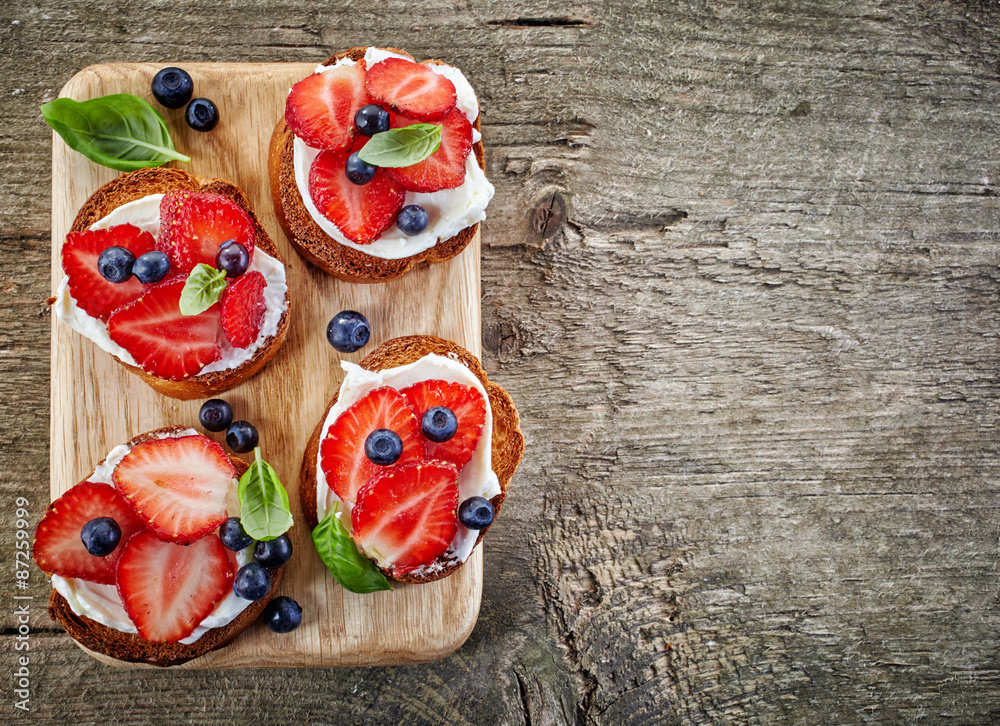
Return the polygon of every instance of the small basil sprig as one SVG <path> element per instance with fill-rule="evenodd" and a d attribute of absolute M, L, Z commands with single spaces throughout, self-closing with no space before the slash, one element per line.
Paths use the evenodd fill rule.
<path fill-rule="evenodd" d="M 264 541 L 273 540 L 288 531 L 293 523 L 288 494 L 271 466 L 262 460 L 260 447 L 254 449 L 255 460 L 239 480 L 238 495 L 241 511 L 240 521 L 247 534 L 255 540 Z"/>
<path fill-rule="evenodd" d="M 361 160 L 379 167 L 406 167 L 423 161 L 437 150 L 441 143 L 442 133 L 440 125 L 421 123 L 374 134 L 358 153 Z"/>
<path fill-rule="evenodd" d="M 312 537 L 319 556 L 333 577 L 346 589 L 356 593 L 365 593 L 392 589 L 387 579 L 367 558 L 360 554 L 354 542 L 345 528 L 335 516 L 337 510 L 336 505 L 312 532 Z"/>
<path fill-rule="evenodd" d="M 191 158 L 175 150 L 164 119 L 149 103 L 131 94 L 114 94 L 80 102 L 66 98 L 58 98 L 41 106 L 41 112 L 46 122 L 61 136 L 68 146 L 98 164 L 125 172 L 147 167 L 157 167 L 174 160 L 188 163 Z"/>
<path fill-rule="evenodd" d="M 197 315 L 207 310 L 219 300 L 226 287 L 226 270 L 218 270 L 204 263 L 199 263 L 191 271 L 182 290 L 179 303 L 180 312 L 186 316 Z"/>

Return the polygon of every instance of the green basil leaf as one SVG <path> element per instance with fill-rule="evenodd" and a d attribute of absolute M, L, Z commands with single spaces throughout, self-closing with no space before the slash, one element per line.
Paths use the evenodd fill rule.
<path fill-rule="evenodd" d="M 392 590 L 391 586 L 386 578 L 367 558 L 360 554 L 354 542 L 345 528 L 336 517 L 334 508 L 318 525 L 312 532 L 313 541 L 321 559 L 334 578 L 347 590 L 357 593 L 367 593 L 382 590 Z"/>
<path fill-rule="evenodd" d="M 193 268 L 186 281 L 181 293 L 179 304 L 180 312 L 186 316 L 197 315 L 207 310 L 219 300 L 226 286 L 226 270 L 218 270 L 204 263 L 199 263 Z"/>
<path fill-rule="evenodd" d="M 157 167 L 173 160 L 189 162 L 191 158 L 175 150 L 164 119 L 149 103 L 131 94 L 114 94 L 80 102 L 66 98 L 58 98 L 41 106 L 41 112 L 46 122 L 61 136 L 68 146 L 98 164 L 125 172 L 147 167 Z"/>
<path fill-rule="evenodd" d="M 393 129 L 375 134 L 358 153 L 361 160 L 379 167 L 406 167 L 424 160 L 437 150 L 441 143 L 442 133 L 440 125 L 422 123 L 401 128 Z"/>
<path fill-rule="evenodd" d="M 261 458 L 260 447 L 255 449 L 255 460 L 239 481 L 238 496 L 241 510 L 240 521 L 247 534 L 256 540 L 263 541 L 272 540 L 288 531 L 293 523 L 288 494 L 271 466 Z"/>

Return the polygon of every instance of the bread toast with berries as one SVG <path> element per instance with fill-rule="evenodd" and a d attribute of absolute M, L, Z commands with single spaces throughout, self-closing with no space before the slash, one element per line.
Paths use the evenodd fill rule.
<path fill-rule="evenodd" d="M 283 569 L 269 569 L 271 588 L 264 597 L 250 603 L 226 625 L 210 628 L 193 642 L 154 642 L 139 635 L 114 628 L 76 612 L 68 600 L 54 588 L 50 596 L 48 610 L 53 620 L 61 624 L 80 646 L 98 656 L 134 663 L 143 663 L 156 666 L 176 666 L 225 646 L 256 620 L 278 590 Z M 66 496 L 78 488 L 90 483 L 91 489 L 104 488 L 109 490 L 109 496 L 115 497 L 114 490 L 105 484 L 92 484 L 85 480 L 50 505 L 36 533 L 33 549 L 35 560 L 47 572 L 80 575 L 87 581 L 115 585 L 114 572 L 109 580 L 98 573 L 65 569 L 72 559 L 98 561 L 80 548 L 79 521 L 72 521 L 72 499 Z M 126 541 L 131 545 L 131 538 L 148 537 L 152 543 L 186 552 L 211 538 L 219 539 L 213 534 L 209 534 L 185 547 L 161 542 L 150 530 L 135 532 L 123 522 L 121 541 L 113 553 L 119 560 L 125 557 Z M 172 436 L 186 436 L 184 427 L 172 426 L 138 435 L 128 442 L 129 451 L 134 452 L 139 445 L 167 441 Z M 249 466 L 240 459 L 225 455 L 221 447 L 209 445 L 218 457 L 223 457 L 238 480 Z M 102 515 L 114 514 L 115 508 L 103 502 L 97 505 Z M 163 617 L 151 617 L 149 623 L 152 628 L 164 628 Z M 228 592 L 231 588 L 232 572 L 219 583 Z M 85 512 L 77 516 L 75 520 L 87 519 L 91 514 Z M 197 597 L 199 593 L 195 587 L 186 597 Z M 106 460 L 95 466 L 95 472 L 105 465 Z M 125 499 L 118 499 L 119 507 L 132 507 L 121 503 Z M 216 548 L 223 553 L 222 545 L 215 543 Z M 140 530 L 144 525 L 141 520 L 137 523 Z M 122 593 L 122 585 L 119 581 L 118 591 Z M 118 578 L 123 578 L 119 567 Z"/>
<path fill-rule="evenodd" d="M 283 116 L 274 129 L 269 150 L 269 174 L 271 191 L 278 220 L 293 246 L 302 257 L 328 273 L 348 282 L 361 283 L 381 283 L 398 278 L 419 264 L 444 262 L 460 254 L 472 241 L 479 228 L 478 221 L 412 255 L 395 259 L 375 256 L 357 248 L 341 244 L 322 229 L 305 205 L 302 193 L 296 179 L 294 146 L 296 135 Z M 355 47 L 332 56 L 322 64 L 329 67 L 343 58 L 362 63 L 368 48 Z M 400 118 L 400 125 L 417 122 L 421 117 L 408 107 L 409 117 L 404 117 L 393 104 L 393 125 Z M 481 140 L 476 140 L 470 147 L 480 170 L 485 170 L 484 148 Z M 415 183 L 393 177 L 411 191 L 429 191 L 442 186 Z M 392 224 L 400 210 L 396 208 L 374 229 L 375 237 Z M 469 127 L 479 134 L 481 116 L 477 115 Z M 446 65 L 440 61 L 425 60 L 421 66 Z M 392 47 L 379 50 L 410 56 Z M 358 191 L 346 184 L 348 194 Z M 391 176 L 401 170 L 388 169 Z M 382 169 L 375 178 L 379 184 Z M 337 157 L 342 167 L 343 158 Z"/>
<path fill-rule="evenodd" d="M 161 167 L 141 169 L 121 176 L 96 190 L 78 212 L 67 239 L 79 239 L 81 233 L 91 234 L 91 225 L 127 204 L 155 195 L 186 195 L 196 198 L 208 197 L 225 200 L 245 214 L 244 220 L 255 247 L 281 263 L 277 248 L 256 216 L 246 194 L 232 183 L 219 179 L 203 179 L 177 169 Z M 123 366 L 161 394 L 183 400 L 207 398 L 236 386 L 258 372 L 275 355 L 288 335 L 290 300 L 287 291 L 284 296 L 284 305 L 274 333 L 263 340 L 248 359 L 232 367 L 205 373 L 191 373 L 202 369 L 211 357 L 198 358 L 195 350 L 186 369 L 162 371 L 151 365 L 133 365 L 113 356 Z M 117 329 L 125 342 L 149 343 L 141 339 L 145 322 L 140 315 L 150 318 L 157 314 L 156 310 L 143 309 L 136 295 L 157 287 L 170 289 L 163 294 L 179 295 L 186 274 L 198 259 L 188 259 L 182 267 L 171 249 L 171 260 L 178 265 L 162 282 L 141 286 L 135 277 L 116 287 L 97 279 L 95 284 L 115 295 L 120 287 L 126 304 L 114 312 L 127 308 L 132 318 L 115 321 L 115 313 L 99 315 L 89 309 L 84 312 L 99 320 L 113 337 Z M 217 311 L 205 345 L 217 356 L 217 339 L 223 338 Z M 71 245 L 68 241 L 63 246 L 64 270 Z M 193 316 L 192 321 L 204 325 L 203 317 L 213 315 L 211 311 L 200 316 Z M 59 297 L 53 297 L 48 302 L 55 305 Z M 131 291 L 128 286 L 135 286 L 138 292 Z M 104 307 L 116 307 L 116 301 Z M 135 248 L 137 254 L 145 248 Z M 82 301 L 79 307 L 88 308 Z"/>
<path fill-rule="evenodd" d="M 481 384 L 488 398 L 492 417 L 491 466 L 499 485 L 500 493 L 488 499 L 495 514 L 499 514 L 513 476 L 524 455 L 525 445 L 517 411 L 509 394 L 497 384 L 490 382 L 479 360 L 465 349 L 452 342 L 436 337 L 419 335 L 396 338 L 384 343 L 362 360 L 359 366 L 370 371 L 381 371 L 414 363 L 431 354 L 446 357 L 464 366 Z M 317 464 L 325 421 L 338 400 L 339 391 L 330 402 L 307 444 L 300 472 L 300 503 L 309 526 L 314 528 L 318 525 L 317 502 Z M 437 557 L 431 566 L 408 572 L 395 572 L 372 561 L 386 576 L 398 581 L 412 583 L 430 582 L 448 576 L 465 562 L 450 558 L 446 553 Z M 404 472 L 423 467 L 455 470 L 451 463 L 442 460 L 448 455 L 433 451 L 434 460 L 417 462 L 405 456 L 398 463 L 402 466 L 392 468 Z M 473 548 L 481 542 L 491 524 L 479 530 Z"/>

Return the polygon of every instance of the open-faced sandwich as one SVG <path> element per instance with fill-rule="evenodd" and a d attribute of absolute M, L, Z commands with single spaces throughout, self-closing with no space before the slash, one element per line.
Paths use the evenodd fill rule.
<path fill-rule="evenodd" d="M 291 543 L 284 533 L 293 521 L 286 505 L 262 524 L 259 505 L 266 493 L 284 492 L 272 469 L 258 457 L 252 466 L 226 455 L 221 445 L 193 430 L 175 426 L 144 433 L 113 449 L 91 474 L 52 502 L 36 530 L 32 553 L 39 568 L 52 576 L 49 612 L 83 648 L 118 660 L 164 666 L 177 665 L 221 647 L 233 640 L 263 612 L 279 586 L 282 567 L 291 555 Z M 289 631 L 289 598 L 277 598 L 267 614 L 269 626 L 279 632 Z"/>
<path fill-rule="evenodd" d="M 182 399 L 205 398 L 233 387 L 259 371 L 282 345 L 288 330 L 289 297 L 285 269 L 274 244 L 257 219 L 245 194 L 231 183 L 216 179 L 203 180 L 177 169 L 151 168 L 130 172 L 99 188 L 80 210 L 60 251 L 64 276 L 52 301 L 57 318 L 88 338 L 161 394 Z"/>
<path fill-rule="evenodd" d="M 358 365 L 342 361 L 346 377 L 308 443 L 301 470 L 299 497 L 319 554 L 335 578 L 351 591 L 362 592 L 389 588 L 386 578 L 414 583 L 435 581 L 452 573 L 466 561 L 493 522 L 524 453 L 524 440 L 513 401 L 501 387 L 489 381 L 476 357 L 450 341 L 428 336 L 412 336 L 393 339 L 378 347 Z"/>
<path fill-rule="evenodd" d="M 355 47 L 332 56 L 310 75 L 293 86 L 287 99 L 285 113 L 273 132 L 269 160 L 271 188 L 278 219 L 298 253 L 325 271 L 350 282 L 381 283 L 398 277 L 420 262 L 443 262 L 459 254 L 474 237 L 495 190 L 484 174 L 485 164 L 480 132 L 480 107 L 474 90 L 459 69 L 431 59 L 418 64 L 409 54 L 391 48 Z"/>

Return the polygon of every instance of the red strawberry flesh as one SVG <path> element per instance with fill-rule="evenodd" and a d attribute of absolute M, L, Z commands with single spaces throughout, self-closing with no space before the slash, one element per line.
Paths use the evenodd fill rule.
<path fill-rule="evenodd" d="M 388 429 L 400 436 L 403 444 L 403 453 L 394 466 L 424 459 L 424 449 L 419 423 L 405 398 L 391 387 L 381 387 L 374 390 L 345 410 L 330 427 L 320 446 L 320 463 L 328 484 L 342 501 L 353 505 L 358 490 L 376 474 L 386 468 L 372 463 L 365 454 L 365 441 L 373 430 Z"/>
<path fill-rule="evenodd" d="M 267 283 L 262 273 L 255 271 L 243 274 L 231 281 L 223 292 L 220 302 L 222 327 L 227 339 L 236 348 L 245 349 L 256 341 L 264 322 L 266 307 L 264 292 Z"/>
<path fill-rule="evenodd" d="M 342 65 L 307 77 L 293 86 L 286 101 L 285 118 L 288 127 L 309 146 L 319 149 L 348 149 L 355 134 L 354 117 L 357 111 L 369 102 L 365 86 L 365 65 L 363 60 L 353 65 Z"/>
<path fill-rule="evenodd" d="M 465 181 L 467 159 L 472 149 L 472 126 L 463 112 L 457 108 L 453 108 L 438 122 L 442 128 L 442 140 L 438 149 L 424 160 L 410 166 L 390 168 L 384 170 L 389 177 L 405 190 L 417 192 L 429 192 L 460 187 Z M 399 115 L 394 118 L 394 127 L 401 128 L 419 122 L 414 119 Z"/>
<path fill-rule="evenodd" d="M 33 546 L 33 556 L 40 569 L 47 573 L 105 584 L 115 584 L 115 568 L 127 539 L 143 528 L 143 522 L 113 487 L 107 484 L 84 481 L 74 486 L 50 504 L 36 530 Z M 121 537 L 118 545 L 110 554 L 98 558 L 88 553 L 81 539 L 81 531 L 86 522 L 99 517 L 112 517 L 121 529 Z"/>
<path fill-rule="evenodd" d="M 222 354 L 219 338 L 221 333 L 220 307 L 217 303 L 199 315 L 187 316 L 181 314 L 179 306 L 180 298 L 186 279 L 181 274 L 150 288 L 143 296 L 115 312 L 108 321 L 109 334 L 112 340 L 127 351 L 143 370 L 159 378 L 174 380 L 182 380 L 197 374 L 208 364 L 220 359 Z"/>
<path fill-rule="evenodd" d="M 252 261 L 254 251 L 255 229 L 254 222 L 244 209 L 228 198 L 216 194 L 193 192 L 184 190 L 165 193 L 160 204 L 160 228 L 156 248 L 167 253 L 171 261 L 171 273 L 187 273 L 201 262 L 216 267 L 216 255 L 223 242 L 232 239 L 246 248 Z"/>
<path fill-rule="evenodd" d="M 352 513 L 352 535 L 359 547 L 370 557 L 374 557 L 381 567 L 391 568 L 394 575 L 404 574 L 424 565 L 429 565 L 445 552 L 457 533 L 457 508 L 458 504 L 457 469 L 449 462 L 426 461 L 391 468 L 375 477 L 359 491 Z"/>
<path fill-rule="evenodd" d="M 126 612 L 143 639 L 153 643 L 176 642 L 189 636 L 226 596 L 231 589 L 234 573 L 229 553 L 216 535 L 212 534 L 186 546 L 162 541 L 148 531 L 133 536 L 126 544 L 117 566 L 117 589 Z"/>
<path fill-rule="evenodd" d="M 438 443 L 425 439 L 424 443 L 428 458 L 450 461 L 461 470 L 471 459 L 478 445 L 485 424 L 486 406 L 482 395 L 475 387 L 439 380 L 425 380 L 401 391 L 413 408 L 419 421 L 430 408 L 441 406 L 448 408 L 455 414 L 458 425 L 455 435 L 447 441 Z"/>
<path fill-rule="evenodd" d="M 101 275 L 98 266 L 98 257 L 107 247 L 118 246 L 127 249 L 136 257 L 155 249 L 155 241 L 152 235 L 130 224 L 123 224 L 104 229 L 69 232 L 61 251 L 63 269 L 68 278 L 68 288 L 78 307 L 91 316 L 106 322 L 114 311 L 141 296 L 146 288 L 137 278 L 132 277 L 121 283 L 110 282 Z"/>
<path fill-rule="evenodd" d="M 435 121 L 444 117 L 456 104 L 456 89 L 451 80 L 434 72 L 429 65 L 398 58 L 388 58 L 370 67 L 367 73 L 365 83 L 369 96 L 382 107 L 421 121 Z"/>
<path fill-rule="evenodd" d="M 115 487 L 148 525 L 150 530 L 161 539 L 183 544 L 197 540 L 219 526 L 227 519 L 226 498 L 235 477 L 235 469 L 219 444 L 201 435 L 146 440 L 134 446 L 123 458 L 114 471 L 112 477 Z"/>
<path fill-rule="evenodd" d="M 347 178 L 344 168 L 349 152 L 327 150 L 320 153 L 315 159 L 310 170 L 309 183 L 310 196 L 320 213 L 335 224 L 346 238 L 358 244 L 368 244 L 378 239 L 385 230 L 392 226 L 405 201 L 405 192 L 387 174 L 387 170 L 380 167 L 371 181 L 363 185 L 354 184 Z M 353 151 L 360 149 L 368 141 L 367 137 L 362 137 L 354 147 Z"/>

